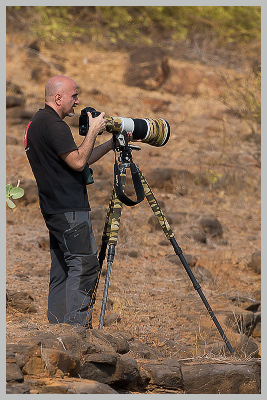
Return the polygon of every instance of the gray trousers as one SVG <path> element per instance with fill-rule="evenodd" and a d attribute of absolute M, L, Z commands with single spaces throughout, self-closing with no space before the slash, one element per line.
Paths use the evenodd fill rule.
<path fill-rule="evenodd" d="M 88 211 L 77 211 L 51 215 L 44 214 L 46 225 L 49 230 L 50 242 L 51 264 L 47 315 L 50 323 L 65 323 L 82 325 L 88 328 L 92 328 L 92 306 L 90 306 L 91 299 L 95 286 L 100 268 L 97 256 L 97 248 Z"/>

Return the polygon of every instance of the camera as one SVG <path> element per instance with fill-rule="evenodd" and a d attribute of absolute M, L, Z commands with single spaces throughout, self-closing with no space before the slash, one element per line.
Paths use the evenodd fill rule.
<path fill-rule="evenodd" d="M 163 146 L 168 142 L 170 135 L 170 128 L 169 123 L 165 120 L 161 118 L 155 119 L 136 119 L 120 117 L 105 117 L 108 121 L 106 127 L 106 131 L 113 134 L 118 134 L 125 130 L 127 132 L 131 132 L 134 140 L 138 140 L 140 139 L 143 143 L 147 143 L 153 146 L 159 147 Z M 93 119 L 101 114 L 100 112 L 91 107 L 85 107 L 81 112 L 79 119 L 79 134 L 86 137 L 89 127 L 89 120 L 87 112 L 91 112 Z"/>

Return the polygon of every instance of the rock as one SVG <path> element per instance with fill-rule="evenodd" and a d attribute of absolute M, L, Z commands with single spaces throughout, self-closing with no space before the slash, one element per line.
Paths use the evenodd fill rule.
<path fill-rule="evenodd" d="M 30 394 L 30 386 L 26 383 L 16 384 L 12 384 L 8 383 L 6 387 L 6 394 Z"/>
<path fill-rule="evenodd" d="M 120 322 L 121 320 L 121 318 L 119 314 L 113 312 L 113 313 L 108 314 L 110 315 L 105 316 L 103 325 L 106 327 L 111 325 L 115 322 Z"/>
<path fill-rule="evenodd" d="M 251 337 L 249 337 L 244 334 L 240 334 L 240 340 L 239 344 L 235 347 L 236 353 L 240 355 L 240 357 L 250 357 L 254 358 L 258 355 L 259 351 L 259 347 L 257 342 Z"/>
<path fill-rule="evenodd" d="M 217 236 L 221 237 L 223 233 L 222 225 L 221 224 L 218 220 L 218 219 L 212 216 L 206 216 L 202 218 L 201 217 L 200 224 L 204 231 L 206 233 L 212 237 L 217 237 Z"/>
<path fill-rule="evenodd" d="M 50 241 L 49 237 L 42 237 L 38 238 L 38 245 L 42 250 L 46 251 L 50 251 Z"/>
<path fill-rule="evenodd" d="M 253 269 L 256 273 L 261 274 L 261 251 L 257 251 L 252 254 L 251 259 L 248 263 L 248 267 Z"/>
<path fill-rule="evenodd" d="M 34 305 L 34 300 L 32 296 L 28 293 L 23 291 L 19 292 L 20 291 L 11 293 L 7 291 L 7 305 L 8 305 L 23 313 L 34 313 L 38 311 Z"/>
<path fill-rule="evenodd" d="M 148 182 L 152 189 L 155 188 L 164 189 L 164 191 L 174 193 L 181 195 L 185 195 L 189 193 L 190 189 L 195 185 L 195 175 L 187 170 L 180 170 L 172 168 L 155 168 L 147 173 L 146 178 Z"/>
<path fill-rule="evenodd" d="M 27 46 L 31 49 L 37 52 L 41 52 L 40 51 L 41 42 L 40 39 L 35 39 Z"/>
<path fill-rule="evenodd" d="M 211 272 L 204 267 L 199 265 L 194 268 L 194 275 L 199 282 L 203 282 L 210 281 L 212 280 L 212 276 Z"/>
<path fill-rule="evenodd" d="M 118 394 L 118 392 L 106 384 L 91 380 L 85 380 L 81 379 L 80 382 L 73 382 L 69 384 L 69 388 L 68 389 L 67 394 L 72 394 L 70 393 L 77 394 Z"/>
<path fill-rule="evenodd" d="M 10 353 L 15 355 L 15 360 L 18 365 L 22 370 L 24 366 L 27 362 L 28 362 L 30 358 L 35 356 L 37 357 L 41 357 L 41 355 L 39 347 L 34 344 L 28 344 L 7 344 L 6 348 L 7 354 Z"/>
<path fill-rule="evenodd" d="M 252 336 L 257 338 L 261 338 L 261 320 L 259 320 L 253 329 L 252 334 Z"/>
<path fill-rule="evenodd" d="M 15 137 L 10 136 L 6 136 L 6 144 L 9 145 L 18 145 L 20 143 L 18 139 Z"/>
<path fill-rule="evenodd" d="M 116 354 L 102 353 L 97 353 L 93 354 L 86 355 L 85 360 L 81 365 L 80 376 L 85 379 L 96 380 L 99 382 L 109 384 L 114 383 L 114 377 L 116 369 L 116 365 L 118 356 Z"/>
<path fill-rule="evenodd" d="M 51 70 L 51 66 L 47 64 L 42 62 L 39 60 L 35 60 L 35 62 L 32 62 L 32 66 L 31 64 L 32 69 L 31 74 L 31 78 L 32 80 L 40 83 L 42 80 L 46 80 L 46 81 L 50 78 L 52 73 Z"/>
<path fill-rule="evenodd" d="M 101 330 L 93 330 L 92 333 L 95 336 L 110 343 L 113 347 L 116 352 L 120 354 L 124 354 L 128 352 L 129 352 L 129 343 L 121 333 L 115 331 L 110 334 L 108 332 Z"/>
<path fill-rule="evenodd" d="M 72 376 L 77 376 L 80 371 L 80 360 L 74 356 L 71 352 L 65 350 L 61 351 L 60 350 L 44 348 L 41 353 L 41 357 L 50 376 L 55 375 L 58 369 L 63 373 Z"/>
<path fill-rule="evenodd" d="M 149 106 L 153 112 L 159 113 L 158 112 L 163 113 L 161 112 L 166 111 L 171 103 L 170 101 L 162 99 L 163 98 L 149 97 L 143 97 L 141 100 L 144 104 Z"/>
<path fill-rule="evenodd" d="M 115 373 L 115 377 L 114 377 L 116 385 L 122 386 L 126 386 L 128 388 L 136 388 L 138 387 L 138 383 L 140 380 L 140 374 L 138 365 L 135 359 L 125 354 L 124 354 L 120 356 L 119 356 L 117 360 L 116 370 Z"/>
<path fill-rule="evenodd" d="M 260 387 L 259 377 L 257 373 L 258 366 L 259 364 L 254 362 L 248 363 L 237 362 L 232 364 L 227 363 L 207 363 L 203 362 L 199 363 L 185 364 L 181 366 L 184 384 L 184 389 L 186 394 L 246 394 L 259 393 Z"/>
<path fill-rule="evenodd" d="M 113 354 L 115 357 L 116 353 L 116 346 L 113 342 L 112 344 L 108 341 L 106 340 L 104 335 L 102 335 L 102 330 L 96 331 L 98 330 L 91 330 L 87 333 L 86 338 L 86 349 L 85 354 L 106 353 Z"/>
<path fill-rule="evenodd" d="M 181 365 L 178 360 L 164 359 L 163 361 L 159 361 L 151 363 L 152 362 L 143 362 L 142 367 L 149 373 L 150 379 L 150 385 L 152 384 L 158 387 L 169 389 L 178 389 L 183 390 L 183 377 L 181 371 Z"/>
<path fill-rule="evenodd" d="M 191 268 L 195 266 L 197 262 L 197 258 L 196 257 L 189 254 L 183 254 L 185 259 L 187 263 Z M 182 266 L 183 265 L 178 255 L 174 254 L 175 255 L 168 255 L 167 258 L 169 261 L 180 266 Z"/>
<path fill-rule="evenodd" d="M 18 95 L 23 95 L 23 93 L 19 85 L 15 84 L 11 81 L 7 80 L 6 83 L 6 91 L 10 93 L 14 93 Z"/>
<path fill-rule="evenodd" d="M 259 299 L 255 299 L 251 297 L 241 296 L 230 296 L 229 299 L 233 301 L 235 305 L 249 311 L 256 312 L 258 311 L 261 305 L 261 301 Z"/>
<path fill-rule="evenodd" d="M 169 75 L 169 60 L 167 56 L 165 51 L 159 47 L 147 47 L 143 48 L 139 48 L 133 51 L 130 56 L 129 65 L 124 77 L 125 83 L 130 86 L 136 86 L 146 90 L 155 90 L 160 88 L 165 81 Z"/>
<path fill-rule="evenodd" d="M 137 250 L 133 249 L 122 249 L 121 252 L 121 254 L 126 255 L 132 258 L 138 258 L 139 254 Z"/>
<path fill-rule="evenodd" d="M 19 382 L 19 383 L 24 381 L 24 377 L 22 372 L 18 365 L 17 365 L 14 354 L 13 357 L 13 359 L 11 359 L 11 355 L 9 354 L 6 355 L 10 358 L 7 358 L 6 369 L 6 382 Z"/>
<path fill-rule="evenodd" d="M 192 237 L 193 237 L 195 241 L 206 244 L 207 242 L 207 237 L 205 233 L 204 232 L 198 231 L 199 232 L 194 232 L 192 233 Z"/>
<path fill-rule="evenodd" d="M 22 203 L 23 201 L 25 205 L 33 204 L 39 200 L 38 194 L 38 190 L 37 185 L 35 181 L 31 179 L 21 179 L 20 184 L 20 188 L 21 186 L 24 190 L 24 195 L 21 199 Z"/>
<path fill-rule="evenodd" d="M 11 96 L 6 96 L 6 108 L 19 107 L 23 106 L 24 104 L 24 100 L 22 97 L 14 96 L 13 96 L 9 95 Z"/>
<path fill-rule="evenodd" d="M 201 84 L 205 81 L 205 86 L 207 89 L 207 83 L 210 87 L 212 85 L 208 83 L 210 81 L 205 77 L 204 73 L 199 66 L 192 65 L 180 63 L 179 65 L 170 61 L 170 65 L 169 67 L 170 71 L 168 79 L 164 85 L 163 90 L 169 93 L 177 95 L 177 94 L 182 95 L 190 94 L 191 95 L 196 95 L 200 92 L 201 88 Z"/>
<path fill-rule="evenodd" d="M 151 215 L 151 216 L 148 221 L 148 223 L 152 231 L 156 230 L 158 231 L 162 230 L 162 228 L 158 220 L 155 216 L 156 215 Z M 166 218 L 169 224 L 172 225 L 173 223 L 173 221 L 171 217 L 167 215 L 165 215 Z"/>
<path fill-rule="evenodd" d="M 135 340 L 129 343 L 130 354 L 134 356 L 135 358 L 152 359 L 156 359 L 161 356 L 161 354 L 158 350 L 154 349 L 150 346 L 137 340 Z"/>
<path fill-rule="evenodd" d="M 37 354 L 36 355 L 32 355 L 25 363 L 22 369 L 24 375 L 42 375 L 45 371 L 46 365 L 44 361 L 42 360 L 41 355 Z"/>
<path fill-rule="evenodd" d="M 225 320 L 226 325 L 230 327 L 235 331 L 240 332 L 247 334 L 251 334 L 252 331 L 260 318 L 260 313 L 254 313 L 251 311 L 245 310 L 239 307 L 232 306 L 230 311 L 225 313 L 227 316 Z M 221 312 L 220 310 L 219 313 Z"/>
<path fill-rule="evenodd" d="M 20 110 L 18 114 L 18 117 L 22 119 L 29 120 L 35 115 L 36 111 L 37 110 Z"/>

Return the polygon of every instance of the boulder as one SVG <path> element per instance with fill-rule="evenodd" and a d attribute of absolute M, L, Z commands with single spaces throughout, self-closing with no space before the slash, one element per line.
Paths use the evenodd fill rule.
<path fill-rule="evenodd" d="M 181 366 L 185 393 L 189 394 L 246 394 L 259 393 L 260 385 L 258 372 L 259 364 L 254 362 L 248 363 L 237 362 L 232 364 L 228 363 L 206 363 L 204 362 L 200 363 L 193 363 Z"/>
<path fill-rule="evenodd" d="M 248 267 L 253 269 L 256 273 L 261 274 L 261 251 L 255 251 L 251 256 L 251 260 L 247 263 Z"/>
<path fill-rule="evenodd" d="M 218 220 L 218 219 L 212 216 L 205 216 L 200 219 L 200 224 L 205 233 L 211 236 L 212 237 L 221 237 L 223 234 L 223 229 L 221 224 Z"/>
<path fill-rule="evenodd" d="M 135 50 L 130 54 L 129 65 L 125 74 L 124 79 L 125 83 L 130 86 L 136 86 L 146 90 L 155 90 L 159 89 L 169 76 L 170 69 L 169 68 L 169 59 L 163 49 L 159 47 L 152 46 L 150 47 L 140 47 Z"/>
<path fill-rule="evenodd" d="M 165 359 L 161 361 L 151 362 L 142 362 L 142 368 L 146 370 L 149 374 L 150 378 L 149 384 L 152 385 L 163 388 L 170 389 L 183 390 L 183 378 L 181 370 L 181 365 L 179 361 L 169 359 Z"/>

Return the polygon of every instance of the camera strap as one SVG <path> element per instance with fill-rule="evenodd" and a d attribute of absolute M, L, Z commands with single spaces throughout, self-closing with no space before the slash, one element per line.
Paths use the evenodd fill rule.
<path fill-rule="evenodd" d="M 131 161 L 130 163 L 130 167 L 132 178 L 133 184 L 135 189 L 137 200 L 135 201 L 126 196 L 123 190 L 122 186 L 119 166 L 116 159 L 115 158 L 114 171 L 114 185 L 116 194 L 119 200 L 123 203 L 128 206 L 133 206 L 139 203 L 143 200 L 145 196 L 143 187 L 137 166 Z"/>

